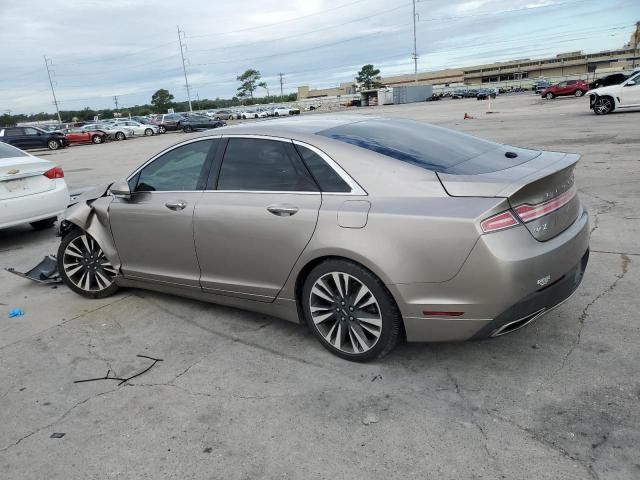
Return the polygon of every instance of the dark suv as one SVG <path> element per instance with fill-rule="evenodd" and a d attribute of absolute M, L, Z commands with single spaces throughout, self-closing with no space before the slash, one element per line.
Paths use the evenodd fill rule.
<path fill-rule="evenodd" d="M 34 127 L 5 127 L 0 129 L 0 141 L 10 144 L 21 149 L 38 148 L 47 148 L 51 150 L 55 150 L 66 147 L 68 144 L 66 137 L 61 132 L 50 132 Z"/>
<path fill-rule="evenodd" d="M 173 113 L 171 114 L 160 114 L 155 116 L 151 118 L 151 123 L 159 127 L 159 133 L 164 133 L 171 130 L 177 130 L 181 128 L 179 123 L 183 118 L 182 114 Z"/>

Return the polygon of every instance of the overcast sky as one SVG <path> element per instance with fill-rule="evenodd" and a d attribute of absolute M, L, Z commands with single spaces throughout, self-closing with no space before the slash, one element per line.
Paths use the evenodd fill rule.
<path fill-rule="evenodd" d="M 373 63 L 386 75 L 413 72 L 412 0 L 89 0 L 0 0 L 0 112 L 20 113 L 54 111 L 43 55 L 53 60 L 54 84 L 61 109 L 100 108 L 113 107 L 113 95 L 118 95 L 121 106 L 149 103 L 153 91 L 167 87 L 178 100 L 187 100 L 176 27 L 185 31 L 187 70 L 193 98 L 231 98 L 237 89 L 236 76 L 248 68 L 259 69 L 272 94 L 280 91 L 278 72 L 284 72 L 284 91 L 296 91 L 297 86 L 327 87 L 351 80 L 362 64 Z M 417 0 L 419 71 L 465 66 L 517 58 L 536 58 L 577 49 L 590 52 L 621 47 L 630 38 L 634 22 L 640 19 L 640 0 Z"/>

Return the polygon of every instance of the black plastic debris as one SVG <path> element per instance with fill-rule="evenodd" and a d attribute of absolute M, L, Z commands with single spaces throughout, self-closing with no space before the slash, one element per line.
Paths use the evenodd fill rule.
<path fill-rule="evenodd" d="M 143 370 L 129 377 L 125 378 L 121 378 L 110 376 L 111 370 L 108 370 L 105 376 L 103 377 L 94 378 L 74 381 L 74 383 L 83 383 L 104 380 L 114 380 L 119 381 L 118 386 L 122 385 L 130 380 L 139 376 L 145 373 L 155 366 L 156 363 L 163 361 L 162 359 L 155 358 L 143 355 L 136 355 L 136 357 L 149 359 L 154 362 L 149 366 Z"/>
<path fill-rule="evenodd" d="M 62 433 L 60 432 L 58 433 L 52 433 L 50 436 L 50 438 L 58 439 L 63 437 L 67 434 L 66 433 Z"/>
<path fill-rule="evenodd" d="M 56 258 L 51 255 L 46 255 L 40 263 L 28 271 L 26 272 L 21 272 L 17 271 L 12 267 L 6 268 L 5 270 L 18 276 L 34 281 L 38 283 L 47 284 L 61 283 L 62 281 L 58 271 Z"/>

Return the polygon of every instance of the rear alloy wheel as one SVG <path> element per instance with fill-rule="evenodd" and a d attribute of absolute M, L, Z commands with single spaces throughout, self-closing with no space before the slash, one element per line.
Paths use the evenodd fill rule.
<path fill-rule="evenodd" d="M 63 239 L 59 247 L 57 258 L 59 272 L 65 284 L 75 292 L 89 298 L 103 298 L 113 294 L 119 289 L 114 280 L 117 272 L 105 256 L 95 239 L 85 232 L 80 230 L 72 230 Z"/>
<path fill-rule="evenodd" d="M 166 133 L 166 127 L 164 125 L 160 125 L 159 128 L 159 133 L 162 134 Z"/>
<path fill-rule="evenodd" d="M 152 136 L 153 134 L 153 130 L 150 128 L 146 128 L 144 132 L 145 136 Z"/>
<path fill-rule="evenodd" d="M 342 260 L 329 260 L 315 267 L 308 276 L 304 284 L 302 301 L 306 321 L 325 348 L 340 357 L 354 361 L 366 361 L 382 357 L 388 353 L 396 344 L 400 335 L 401 319 L 399 312 L 391 295 L 381 281 L 369 271 L 357 264 Z"/>
<path fill-rule="evenodd" d="M 578 90 L 575 92 L 575 96 L 578 97 L 580 97 L 584 95 L 584 92 L 582 90 Z"/>
<path fill-rule="evenodd" d="M 598 115 L 605 115 L 611 113 L 615 108 L 613 100 L 609 97 L 599 97 L 596 101 L 593 107 L 594 113 Z"/>
<path fill-rule="evenodd" d="M 59 149 L 61 145 L 59 141 L 57 140 L 52 139 L 48 141 L 47 144 L 49 150 L 55 150 Z"/>
<path fill-rule="evenodd" d="M 549 100 L 553 99 L 554 98 L 554 94 L 552 93 L 547 93 L 545 96 L 546 99 Z"/>
<path fill-rule="evenodd" d="M 99 144 L 103 143 L 103 139 L 102 136 L 98 135 L 94 135 L 91 140 L 93 144 Z"/>
<path fill-rule="evenodd" d="M 116 140 L 121 141 L 126 139 L 126 137 L 124 133 L 122 132 L 117 132 L 115 135 Z"/>
<path fill-rule="evenodd" d="M 54 225 L 57 220 L 57 217 L 53 217 L 49 218 L 29 223 L 35 230 L 41 230 L 45 229 L 50 228 Z"/>

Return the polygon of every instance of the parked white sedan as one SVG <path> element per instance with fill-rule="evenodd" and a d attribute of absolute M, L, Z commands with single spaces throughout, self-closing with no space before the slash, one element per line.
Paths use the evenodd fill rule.
<path fill-rule="evenodd" d="M 52 226 L 69 203 L 69 194 L 62 169 L 50 161 L 41 159 L 5 143 L 0 143 L 0 229 L 28 223 L 35 229 L 44 229 Z"/>
<path fill-rule="evenodd" d="M 291 110 L 289 107 L 281 106 L 275 106 L 271 108 L 271 115 L 276 117 L 281 116 L 286 116 L 291 115 Z"/>
<path fill-rule="evenodd" d="M 136 121 L 130 120 L 123 120 L 121 121 L 111 122 L 111 126 L 125 128 L 133 130 L 135 135 L 141 135 L 150 136 L 159 134 L 159 127 L 156 125 L 146 125 Z"/>

